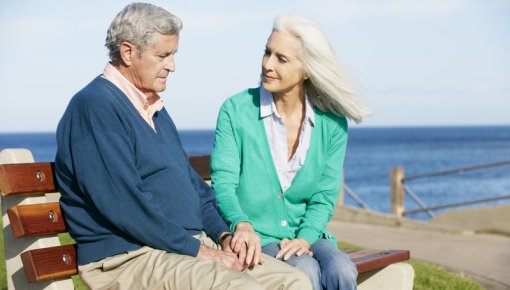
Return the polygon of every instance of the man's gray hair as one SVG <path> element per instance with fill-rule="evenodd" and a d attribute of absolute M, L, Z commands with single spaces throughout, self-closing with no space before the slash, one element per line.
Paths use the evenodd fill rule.
<path fill-rule="evenodd" d="M 124 8 L 113 20 L 107 32 L 106 42 L 105 46 L 109 49 L 109 56 L 112 61 L 116 62 L 120 60 L 120 47 L 122 42 L 128 42 L 136 46 L 140 53 L 149 45 L 153 43 L 154 39 L 158 34 L 169 35 L 174 35 L 178 34 L 182 28 L 182 22 L 179 18 L 160 7 L 151 4 L 143 3 L 131 3 Z"/>

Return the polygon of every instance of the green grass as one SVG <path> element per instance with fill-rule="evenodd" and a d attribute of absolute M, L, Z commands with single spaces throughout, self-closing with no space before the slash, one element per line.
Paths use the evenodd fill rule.
<path fill-rule="evenodd" d="M 78 275 L 73 275 L 72 278 L 75 288 L 75 290 L 86 290 L 89 288 L 85 287 L 85 286 L 81 280 Z M 66 244 L 71 244 L 75 243 L 75 242 L 68 233 L 63 233 L 65 234 L 59 234 L 59 239 L 61 244 L 65 245 Z"/>
<path fill-rule="evenodd" d="M 451 272 L 439 266 L 426 262 L 414 259 L 411 259 L 407 262 L 412 266 L 415 272 L 414 285 L 413 290 L 433 290 L 437 289 L 446 290 L 483 290 L 483 287 L 472 279 L 461 274 Z M 358 246 L 343 242 L 338 243 L 339 248 L 345 251 L 364 249 Z"/>
<path fill-rule="evenodd" d="M 0 245 L 0 289 L 5 290 L 3 289 L 7 289 L 6 273 L 6 269 L 5 256 L 4 250 L 3 235 L 3 231 L 0 231 L 1 242 Z M 2 224 L 0 219 L 0 225 Z"/>
<path fill-rule="evenodd" d="M 457 273 L 451 272 L 439 266 L 429 263 L 421 261 L 412 258 L 408 263 L 413 266 L 415 273 L 414 290 L 429 290 L 433 289 L 452 290 L 483 290 L 483 287 L 470 278 Z M 5 263 L 3 237 L 3 233 L 0 231 L 0 289 L 7 289 L 6 282 Z M 343 242 L 339 242 L 338 245 L 343 250 L 358 250 L 363 248 L 358 246 Z M 85 290 L 87 289 L 80 280 L 78 276 L 73 276 L 73 281 L 77 290 Z M 69 235 L 65 234 L 59 236 L 60 240 L 63 244 L 68 244 L 73 242 Z"/>
<path fill-rule="evenodd" d="M 6 271 L 6 267 L 4 250 L 3 235 L 3 231 L 0 231 L 0 290 L 7 290 Z M 83 284 L 78 275 L 72 277 L 76 290 L 88 290 Z M 67 234 L 60 234 L 59 237 L 61 244 L 69 244 L 74 243 L 73 239 Z M 1 221 L 0 226 L 2 226 Z"/>
<path fill-rule="evenodd" d="M 411 259 L 408 263 L 413 266 L 415 273 L 414 290 L 427 290 L 431 289 L 452 290 L 483 290 L 483 287 L 472 279 L 461 274 L 448 271 L 441 267 L 427 262 Z"/>

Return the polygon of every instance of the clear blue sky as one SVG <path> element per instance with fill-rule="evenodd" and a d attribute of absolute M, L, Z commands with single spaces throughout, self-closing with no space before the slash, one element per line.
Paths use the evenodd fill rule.
<path fill-rule="evenodd" d="M 219 107 L 227 97 L 248 87 L 257 87 L 262 53 L 275 16 L 283 12 L 299 14 L 316 20 L 328 34 L 337 53 L 375 114 L 361 126 L 510 125 L 510 0 L 397 0 L 239 1 L 232 0 L 202 1 L 151 1 L 182 18 L 184 27 L 176 60 L 177 70 L 169 79 L 167 90 L 161 94 L 179 129 L 214 128 Z M 11 1 L 1 0 L 0 6 L 0 132 L 50 132 L 54 130 L 71 96 L 101 72 L 108 59 L 104 41 L 107 29 L 112 19 L 129 1 L 74 1 L 36 0 Z"/>

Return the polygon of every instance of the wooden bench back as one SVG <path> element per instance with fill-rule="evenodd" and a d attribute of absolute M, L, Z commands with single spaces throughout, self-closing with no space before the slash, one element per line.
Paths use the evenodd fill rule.
<path fill-rule="evenodd" d="M 0 189 L 3 200 L 15 196 L 30 194 L 30 195 L 41 194 L 59 191 L 54 174 L 54 164 L 49 162 L 36 163 L 0 164 Z M 16 205 L 7 209 L 7 213 L 14 237 L 18 239 L 37 236 L 48 236 L 66 232 L 64 220 L 58 202 L 46 202 L 37 204 L 21 205 Z M 64 278 L 77 274 L 76 250 L 74 245 L 59 245 L 51 247 L 23 251 L 20 255 L 27 280 L 31 283 Z M 397 250 L 386 251 L 374 250 L 364 250 L 348 253 L 356 265 L 359 273 L 362 273 L 382 268 L 390 264 L 409 259 L 409 251 Z M 191 166 L 205 179 L 210 180 L 209 162 L 210 156 L 199 156 L 189 158 Z"/>
<path fill-rule="evenodd" d="M 19 195 L 39 195 L 58 191 L 54 175 L 54 163 L 32 163 L 4 164 L 0 165 L 0 190 L 4 200 Z M 49 236 L 67 232 L 60 208 L 59 202 L 49 202 L 36 204 L 16 205 L 7 209 L 7 213 L 14 237 L 17 239 L 36 236 Z M 74 245 L 66 245 L 40 249 L 29 250 L 20 254 L 27 280 L 32 283 L 46 280 L 63 278 L 77 274 L 76 253 Z"/>
<path fill-rule="evenodd" d="M 54 163 L 50 162 L 35 163 L 0 164 L 0 190 L 4 198 L 20 195 L 33 195 L 57 192 L 58 188 L 54 174 Z M 56 235 L 67 231 L 61 211 L 59 202 L 44 203 L 24 205 L 17 205 L 7 209 L 7 213 L 14 237 L 19 238 L 35 236 L 41 236 Z M 63 245 L 48 248 L 29 250 L 20 254 L 27 280 L 31 283 L 68 277 L 78 273 L 76 261 L 76 250 L 74 245 Z M 190 162 L 197 172 L 206 180 L 210 179 L 209 162 L 209 156 L 190 157 Z"/>

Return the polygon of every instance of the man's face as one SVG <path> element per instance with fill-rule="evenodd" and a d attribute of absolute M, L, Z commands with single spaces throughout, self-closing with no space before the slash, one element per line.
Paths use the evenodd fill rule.
<path fill-rule="evenodd" d="M 130 76 L 129 79 L 141 92 L 147 95 L 151 95 L 155 93 L 164 91 L 166 88 L 166 83 L 168 75 L 175 70 L 174 56 L 178 49 L 179 35 L 164 35 L 160 34 L 155 37 L 155 41 L 142 51 L 141 55 L 139 55 L 138 51 L 133 55 L 132 64 L 128 70 Z"/>

